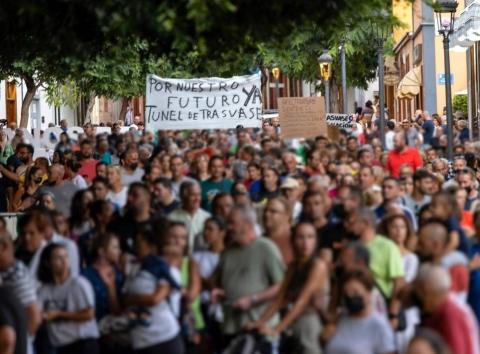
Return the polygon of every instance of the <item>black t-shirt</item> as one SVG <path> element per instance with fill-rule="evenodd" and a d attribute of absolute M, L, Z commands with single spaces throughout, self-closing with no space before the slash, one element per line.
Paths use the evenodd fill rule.
<path fill-rule="evenodd" d="M 157 214 L 152 214 L 148 220 L 141 222 L 136 222 L 131 215 L 126 215 L 110 223 L 108 229 L 118 235 L 120 239 L 121 248 L 123 252 L 127 252 L 133 254 L 135 253 L 135 242 L 136 236 L 139 232 L 144 231 L 150 231 L 154 232 L 158 234 L 157 230 L 156 230 L 158 226 L 165 218 Z"/>
<path fill-rule="evenodd" d="M 25 309 L 23 308 L 18 299 L 14 296 L 12 291 L 8 288 L 0 286 L 0 327 L 8 326 L 14 329 L 16 335 L 15 354 L 27 354 L 27 322 Z"/>

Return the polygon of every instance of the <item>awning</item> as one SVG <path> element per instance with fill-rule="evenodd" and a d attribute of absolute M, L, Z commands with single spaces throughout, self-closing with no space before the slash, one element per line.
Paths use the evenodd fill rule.
<path fill-rule="evenodd" d="M 397 91 L 397 98 L 412 98 L 420 93 L 420 89 L 422 85 L 422 80 L 421 69 L 420 67 L 416 67 L 411 70 L 403 77 L 398 86 Z"/>

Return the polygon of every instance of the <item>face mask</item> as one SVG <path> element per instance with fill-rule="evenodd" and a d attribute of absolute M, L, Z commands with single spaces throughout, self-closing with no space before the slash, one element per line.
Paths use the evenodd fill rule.
<path fill-rule="evenodd" d="M 350 314 L 357 314 L 361 312 L 365 309 L 365 303 L 363 297 L 362 297 L 358 295 L 353 295 L 355 296 L 345 296 L 344 299 L 345 306 L 347 310 Z"/>
<path fill-rule="evenodd" d="M 132 163 L 128 165 L 129 169 L 134 170 L 137 168 L 138 164 L 139 163 Z"/>

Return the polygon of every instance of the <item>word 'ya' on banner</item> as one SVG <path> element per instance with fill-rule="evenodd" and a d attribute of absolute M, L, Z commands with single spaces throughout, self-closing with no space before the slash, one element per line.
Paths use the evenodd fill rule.
<path fill-rule="evenodd" d="M 355 124 L 353 115 L 347 114 L 326 113 L 326 121 L 327 125 L 334 126 L 335 126 L 342 129 L 352 129 L 354 122 Z"/>
<path fill-rule="evenodd" d="M 241 125 L 245 127 L 261 127 L 262 117 L 261 75 L 258 73 L 253 75 L 228 78 L 171 79 L 161 78 L 153 74 L 147 75 L 146 88 L 145 122 L 148 129 L 172 130 L 193 129 L 231 129 Z"/>

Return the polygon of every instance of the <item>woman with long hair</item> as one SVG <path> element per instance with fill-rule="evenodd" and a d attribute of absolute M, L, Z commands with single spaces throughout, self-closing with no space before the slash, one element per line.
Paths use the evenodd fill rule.
<path fill-rule="evenodd" d="M 250 329 L 258 328 L 263 335 L 275 336 L 287 330 L 292 334 L 282 339 L 284 345 L 279 349 L 284 353 L 292 353 L 317 354 L 322 352 L 318 340 L 322 327 L 317 311 L 319 309 L 325 308 L 328 301 L 327 295 L 329 279 L 326 265 L 316 254 L 317 237 L 315 228 L 311 223 L 301 222 L 295 226 L 292 235 L 292 244 L 295 254 L 294 260 L 290 263 L 279 293 L 257 322 L 249 323 L 246 327 Z M 281 309 L 286 311 L 281 321 L 273 328 L 269 326 L 268 321 Z"/>
<path fill-rule="evenodd" d="M 374 280 L 370 273 L 365 269 L 358 268 L 345 274 L 342 280 L 342 299 L 344 312 L 337 324 L 325 329 L 322 334 L 323 339 L 327 342 L 325 354 L 352 353 L 365 353 L 388 354 L 395 353 L 395 343 L 393 330 L 384 316 L 375 312 L 371 304 L 372 291 L 374 288 Z"/>
<path fill-rule="evenodd" d="M 209 156 L 206 154 L 198 154 L 194 159 L 192 164 L 191 165 L 190 172 L 189 176 L 199 181 L 200 182 L 204 181 L 210 178 L 209 167 Z"/>
<path fill-rule="evenodd" d="M 93 201 L 93 193 L 89 190 L 81 190 L 76 192 L 72 200 L 70 218 L 69 222 L 70 226 L 70 235 L 73 240 L 78 240 L 81 235 L 87 232 L 91 229 L 92 225 L 90 214 L 90 206 Z"/>
<path fill-rule="evenodd" d="M 82 273 L 91 283 L 95 292 L 96 314 L 97 321 L 109 314 L 116 314 L 119 310 L 119 297 L 124 278 L 123 274 L 119 271 L 119 265 L 121 253 L 119 239 L 115 234 L 109 233 L 104 233 L 96 237 L 92 243 L 93 263 L 85 269 Z"/>
<path fill-rule="evenodd" d="M 99 332 L 95 318 L 95 300 L 93 290 L 88 280 L 81 276 L 72 276 L 70 272 L 70 263 L 67 250 L 60 244 L 52 243 L 45 247 L 41 255 L 37 275 L 41 284 L 38 294 L 39 300 L 51 343 L 55 347 L 57 354 L 98 354 L 98 344 Z"/>
<path fill-rule="evenodd" d="M 192 327 L 188 338 L 185 338 L 188 344 L 187 347 L 195 346 L 200 344 L 202 339 L 200 333 L 204 329 L 205 325 L 201 310 L 200 296 L 201 288 L 201 278 L 198 265 L 194 258 L 188 255 L 188 233 L 185 224 L 178 222 L 171 222 L 167 229 L 166 242 L 167 247 L 175 247 L 182 255 L 182 260 L 178 267 L 173 267 L 172 272 L 176 272 L 179 277 L 179 282 L 183 290 L 180 305 L 177 298 L 177 303 L 172 305 L 177 308 L 177 314 L 183 314 L 181 321 L 184 325 L 187 324 Z"/>
<path fill-rule="evenodd" d="M 417 255 L 413 251 L 416 247 L 416 236 L 409 220 L 403 213 L 388 215 L 384 218 L 380 226 L 380 233 L 385 235 L 391 239 L 398 247 L 402 255 L 404 270 L 404 278 L 407 283 L 413 282 L 417 275 L 419 267 L 419 260 Z M 406 325 L 405 329 L 396 333 L 396 337 L 399 353 L 405 353 L 409 342 L 413 336 L 416 328 L 420 321 L 420 315 L 417 308 L 412 307 L 404 310 Z"/>
<path fill-rule="evenodd" d="M 259 203 L 263 203 L 270 199 L 277 197 L 281 195 L 280 185 L 281 181 L 280 179 L 280 175 L 277 169 L 273 167 L 265 167 L 262 171 L 262 176 L 260 180 L 252 184 L 250 190 L 252 201 Z"/>

